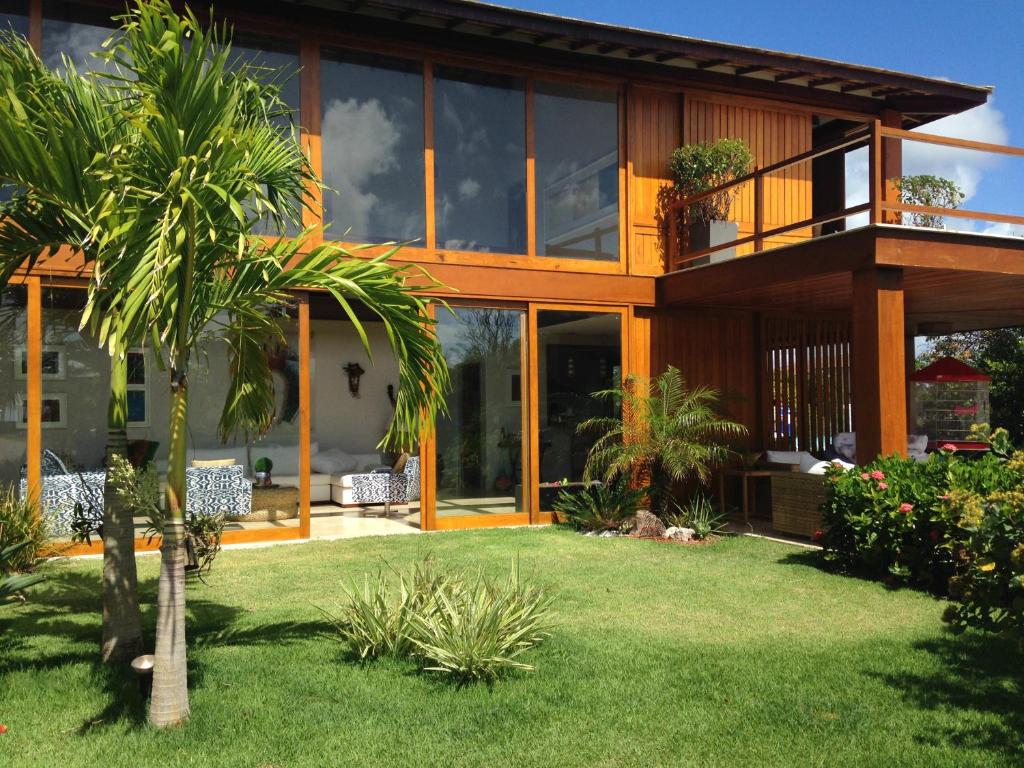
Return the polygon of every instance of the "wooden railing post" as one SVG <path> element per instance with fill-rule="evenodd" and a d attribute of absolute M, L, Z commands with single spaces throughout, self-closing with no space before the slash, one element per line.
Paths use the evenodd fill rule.
<path fill-rule="evenodd" d="M 666 206 L 668 213 L 667 229 L 668 245 L 667 250 L 669 271 L 677 270 L 679 253 L 678 244 L 678 221 L 680 214 L 680 209 L 672 205 Z"/>
<path fill-rule="evenodd" d="M 883 184 L 882 173 L 882 151 L 881 120 L 875 119 L 871 124 L 869 147 L 869 156 L 868 169 L 869 185 L 870 225 L 879 224 L 882 220 Z"/>
<path fill-rule="evenodd" d="M 763 240 L 762 236 L 764 229 L 764 218 L 763 214 L 764 208 L 764 174 L 755 167 L 754 184 L 754 252 L 761 252 L 763 249 Z"/>

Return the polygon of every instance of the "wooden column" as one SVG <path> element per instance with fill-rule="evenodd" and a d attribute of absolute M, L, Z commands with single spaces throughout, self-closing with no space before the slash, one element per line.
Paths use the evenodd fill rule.
<path fill-rule="evenodd" d="M 323 178 L 323 152 L 321 136 L 320 52 L 318 39 L 307 39 L 302 42 L 300 49 L 300 135 L 303 148 L 306 152 L 312 169 L 319 180 Z M 313 227 L 308 245 L 315 246 L 322 242 L 324 233 L 324 221 L 323 192 L 319 184 L 310 180 L 306 185 L 307 199 L 310 205 L 302 210 L 303 227 Z"/>
<path fill-rule="evenodd" d="M 900 197 L 898 187 L 894 181 L 902 178 L 902 139 L 886 138 L 881 141 L 882 196 L 885 202 L 898 202 Z M 885 127 L 902 128 L 902 114 L 893 110 L 885 109 L 881 115 L 881 125 Z M 897 211 L 882 211 L 882 222 L 890 224 L 900 224 L 903 216 Z"/>
<path fill-rule="evenodd" d="M 42 429 L 41 422 L 42 382 L 41 365 L 43 329 L 42 325 L 41 286 L 39 277 L 29 277 L 27 281 L 27 294 L 26 365 L 27 369 L 26 382 L 26 470 L 28 493 L 39 513 L 38 501 L 41 481 Z"/>
<path fill-rule="evenodd" d="M 899 454 L 906 455 L 907 437 L 906 374 L 903 275 L 899 269 L 869 268 L 853 273 L 853 359 L 852 363 L 854 428 L 857 436 L 857 458 L 862 465 L 881 455 Z"/>
<path fill-rule="evenodd" d="M 299 532 L 301 538 L 309 538 L 311 534 L 311 490 L 310 486 L 311 460 L 311 421 L 310 372 L 311 359 L 310 352 L 310 320 L 308 294 L 300 297 L 298 308 L 299 362 L 299 416 L 300 420 L 299 451 L 299 497 L 300 509 Z"/>

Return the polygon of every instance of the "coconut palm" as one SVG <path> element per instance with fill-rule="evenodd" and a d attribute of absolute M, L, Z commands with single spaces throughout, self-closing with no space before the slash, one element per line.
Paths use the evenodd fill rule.
<path fill-rule="evenodd" d="M 155 661 L 150 721 L 159 726 L 173 725 L 188 718 L 185 633 L 184 550 L 185 465 L 190 364 L 205 344 L 224 343 L 233 376 L 220 424 L 222 435 L 269 428 L 275 394 L 263 346 L 282 335 L 279 319 L 294 303 L 296 290 L 321 290 L 332 296 L 347 315 L 369 352 L 367 337 L 355 309 L 359 303 L 379 317 L 400 370 L 395 415 L 383 442 L 391 445 L 407 433 L 429 429 L 448 384 L 448 371 L 431 322 L 426 318 L 427 292 L 440 287 L 420 270 L 390 264 L 391 249 L 376 259 L 355 259 L 343 249 L 323 244 L 307 250 L 305 234 L 268 243 L 251 233 L 256 222 L 267 218 L 281 230 L 300 219 L 299 203 L 308 205 L 316 180 L 301 147 L 277 118 L 287 110 L 262 72 L 231 58 L 229 29 L 203 26 L 188 10 L 178 16 L 166 0 L 137 0 L 125 17 L 109 56 L 121 69 L 116 109 L 128 127 L 124 142 L 78 168 L 110 183 L 111 195 L 88 211 L 92 266 L 82 323 L 118 358 L 144 333 L 168 370 L 171 399 L 169 460 L 159 588 Z M 0 166 L 26 165 L 46 159 L 50 143 L 72 142 L 71 137 L 36 130 L 28 114 L 53 108 L 39 99 L 45 89 L 27 86 L 0 96 Z M 47 178 L 34 182 L 28 168 L 9 177 L 27 190 L 44 189 Z M 63 214 L 63 200 L 40 190 L 38 199 Z M 36 60 L 34 72 L 16 85 L 52 78 Z M 62 173 L 58 146 L 54 174 Z"/>
<path fill-rule="evenodd" d="M 710 481 L 712 468 L 726 460 L 732 452 L 725 440 L 746 434 L 744 426 L 721 417 L 717 411 L 719 396 L 716 390 L 704 387 L 688 389 L 680 371 L 671 365 L 652 382 L 633 376 L 628 377 L 622 387 L 594 393 L 595 397 L 619 404 L 622 416 L 598 417 L 584 421 L 578 428 L 581 433 L 593 432 L 599 434 L 588 455 L 585 473 L 586 481 L 600 478 L 608 482 L 620 476 L 641 477 L 649 479 L 647 490 L 651 512 L 659 516 L 665 513 L 672 494 L 672 484 L 695 478 L 706 485 Z"/>

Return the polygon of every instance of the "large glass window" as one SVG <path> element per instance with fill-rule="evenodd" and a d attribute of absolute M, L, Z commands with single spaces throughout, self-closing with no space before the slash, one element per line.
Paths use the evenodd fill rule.
<path fill-rule="evenodd" d="M 373 243 L 423 239 L 425 227 L 423 92 L 422 64 L 413 62 L 325 49 L 321 63 L 321 125 L 323 157 L 325 233 L 331 239 Z"/>
<path fill-rule="evenodd" d="M 617 313 L 592 313 L 572 311 L 541 310 L 537 314 L 539 423 L 540 501 L 541 511 L 551 511 L 554 499 L 565 482 L 582 483 L 586 460 L 595 438 L 594 434 L 580 434 L 576 428 L 588 418 L 617 415 L 617 405 L 608 400 L 594 398 L 592 393 L 619 386 L 621 381 L 621 315 Z"/>
<path fill-rule="evenodd" d="M 452 517 L 525 511 L 522 484 L 522 435 L 523 381 L 520 350 L 525 313 L 518 310 L 456 308 L 453 315 L 447 311 L 438 313 L 438 333 L 451 371 L 452 389 L 447 397 L 449 415 L 438 419 L 436 430 L 436 517 Z"/>
<path fill-rule="evenodd" d="M 448 249 L 489 252 L 526 253 L 525 136 L 525 94 L 523 79 L 437 66 L 434 83 L 435 181 L 435 209 L 437 246 Z"/>
<path fill-rule="evenodd" d="M 536 184 L 536 250 L 538 255 L 601 260 L 617 260 L 619 250 L 618 213 L 618 108 L 616 92 L 549 83 L 537 83 L 535 90 Z"/>
<path fill-rule="evenodd" d="M 27 292 L 23 287 L 0 288 L 0 492 L 5 492 L 10 486 L 18 483 L 26 460 L 25 397 L 28 371 L 26 366 Z"/>
<path fill-rule="evenodd" d="M 47 0 L 44 5 L 45 15 L 42 28 L 42 58 L 47 67 L 63 70 L 63 58 L 67 58 L 79 72 L 114 72 L 114 66 L 93 54 L 101 51 L 103 42 L 110 37 L 114 24 L 110 17 L 116 15 L 116 11 L 85 8 L 71 4 Z"/>

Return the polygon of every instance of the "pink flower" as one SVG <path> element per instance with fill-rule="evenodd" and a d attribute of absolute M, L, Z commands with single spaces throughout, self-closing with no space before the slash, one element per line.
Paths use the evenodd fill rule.
<path fill-rule="evenodd" d="M 908 503 L 902 503 L 899 508 L 899 512 L 906 514 L 910 513 L 914 508 L 912 504 Z"/>
<path fill-rule="evenodd" d="M 824 532 L 819 529 L 814 532 L 811 539 L 816 541 L 822 539 L 824 536 Z"/>
<path fill-rule="evenodd" d="M 958 450 L 957 446 L 951 443 L 947 443 L 941 446 L 941 451 L 953 453 Z"/>
<path fill-rule="evenodd" d="M 951 497 L 949 493 L 943 493 L 939 498 L 944 501 L 948 501 Z"/>
<path fill-rule="evenodd" d="M 889 486 L 886 482 L 879 482 L 877 487 L 881 490 L 887 490 Z"/>
<path fill-rule="evenodd" d="M 862 480 L 867 480 L 871 477 L 870 476 L 867 472 L 861 472 L 860 476 Z"/>
<path fill-rule="evenodd" d="M 870 473 L 870 477 L 875 480 L 885 480 L 885 474 L 879 470 L 875 470 Z"/>

